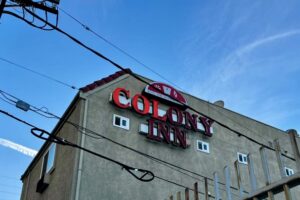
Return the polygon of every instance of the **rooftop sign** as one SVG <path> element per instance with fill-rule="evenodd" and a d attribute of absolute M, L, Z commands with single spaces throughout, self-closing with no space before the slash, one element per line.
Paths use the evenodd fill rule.
<path fill-rule="evenodd" d="M 173 87 L 163 83 L 154 82 L 149 85 L 146 86 L 144 92 L 147 94 L 149 94 L 164 100 L 166 100 L 173 103 L 181 105 L 187 105 L 187 100 L 175 89 Z"/>
<path fill-rule="evenodd" d="M 147 138 L 160 142 L 163 142 L 184 148 L 188 146 L 186 138 L 187 130 L 190 130 L 194 132 L 200 132 L 209 137 L 212 137 L 212 130 L 211 126 L 213 121 L 205 117 L 192 114 L 187 111 L 183 110 L 182 105 L 187 105 L 186 99 L 178 92 L 173 88 L 165 84 L 159 83 L 153 83 L 151 87 L 149 86 L 145 87 L 145 92 L 157 98 L 149 98 L 141 94 L 136 94 L 132 96 L 129 91 L 124 88 L 116 88 L 112 94 L 112 102 L 118 107 L 124 109 L 131 109 L 137 113 L 144 116 L 148 116 L 152 117 L 146 121 L 148 121 L 147 130 Z M 165 103 L 166 101 L 171 103 L 167 109 L 162 109 L 160 99 L 163 99 L 164 105 L 169 103 Z M 152 88 L 153 85 L 158 91 Z M 174 106 L 174 103 L 181 106 Z M 173 98 L 170 98 L 171 94 Z M 177 100 L 181 102 L 175 102 Z M 176 100 L 174 100 L 175 96 Z"/>

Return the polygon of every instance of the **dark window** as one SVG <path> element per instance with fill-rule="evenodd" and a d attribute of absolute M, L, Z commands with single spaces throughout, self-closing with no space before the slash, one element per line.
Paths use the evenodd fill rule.
<path fill-rule="evenodd" d="M 197 140 L 197 150 L 207 153 L 209 153 L 209 143 L 201 141 L 202 140 Z"/>
<path fill-rule="evenodd" d="M 294 174 L 294 170 L 290 168 L 285 167 L 286 176 L 290 176 Z"/>
<path fill-rule="evenodd" d="M 241 154 L 239 154 L 239 161 L 242 162 L 243 162 L 243 158 Z"/>
<path fill-rule="evenodd" d="M 121 123 L 119 122 L 121 121 L 120 117 L 117 117 L 116 115 L 115 120 L 115 125 L 116 125 L 120 126 Z"/>
<path fill-rule="evenodd" d="M 126 120 L 122 120 L 122 126 L 127 126 L 127 121 Z"/>
<path fill-rule="evenodd" d="M 130 119 L 125 117 L 113 114 L 113 125 L 118 127 L 121 128 L 128 130 L 129 130 L 129 127 Z"/>
<path fill-rule="evenodd" d="M 202 144 L 200 141 L 198 144 L 198 147 L 201 151 L 203 149 Z"/>
<path fill-rule="evenodd" d="M 242 153 L 237 153 L 238 157 L 238 159 L 239 163 L 246 164 L 247 164 L 247 155 Z"/>

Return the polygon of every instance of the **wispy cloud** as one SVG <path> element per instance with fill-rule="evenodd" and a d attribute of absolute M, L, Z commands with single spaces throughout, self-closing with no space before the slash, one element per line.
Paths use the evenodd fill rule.
<path fill-rule="evenodd" d="M 37 154 L 37 151 L 24 146 L 13 142 L 5 139 L 0 138 L 0 145 L 2 145 L 2 146 L 10 148 L 19 152 L 23 154 L 28 156 L 33 157 Z"/>
<path fill-rule="evenodd" d="M 219 61 L 220 62 L 216 63 L 216 67 L 219 68 L 217 76 L 217 78 L 222 80 L 223 82 L 228 80 L 243 72 L 246 66 L 247 66 L 252 62 L 254 61 L 249 61 L 246 56 L 247 55 L 254 51 L 258 48 L 276 41 L 278 40 L 287 38 L 296 35 L 300 34 L 300 29 L 294 29 L 296 30 L 292 30 L 273 35 L 255 40 L 250 43 L 249 43 L 238 48 L 227 56 Z"/>
<path fill-rule="evenodd" d="M 277 40 L 282 39 L 293 36 L 299 34 L 300 34 L 300 29 L 294 29 L 296 30 L 292 30 L 277 34 L 273 35 L 263 38 L 256 40 L 251 43 L 239 48 L 239 49 L 236 50 L 235 54 L 241 56 L 246 53 L 248 53 L 263 45 L 273 42 Z"/>
<path fill-rule="evenodd" d="M 295 29 L 266 37 L 255 40 L 247 44 L 241 46 L 237 48 L 226 56 L 222 58 L 211 66 L 211 69 L 214 69 L 213 73 L 210 74 L 210 76 L 206 77 L 205 84 L 202 81 L 200 91 L 197 85 L 197 90 L 205 94 L 208 99 L 211 95 L 210 96 L 211 92 L 215 93 L 217 89 L 224 91 L 224 87 L 228 83 L 232 82 L 234 78 L 238 77 L 240 75 L 246 71 L 253 70 L 253 66 L 250 66 L 254 63 L 257 62 L 259 58 L 257 58 L 250 60 L 248 59 L 247 55 L 249 55 L 258 48 L 264 45 L 266 45 L 281 39 L 284 39 L 296 35 L 300 34 L 300 29 Z M 211 90 L 207 90 L 208 87 Z"/>
<path fill-rule="evenodd" d="M 211 72 L 202 77 L 199 82 L 190 83 L 189 92 L 207 100 L 212 101 L 221 99 L 225 101 L 225 106 L 228 108 L 274 125 L 278 125 L 281 120 L 288 118 L 296 114 L 289 112 L 288 108 L 291 103 L 286 95 L 284 95 L 284 91 L 279 92 L 283 87 L 279 82 L 284 83 L 284 77 L 290 76 L 292 72 L 289 68 L 284 69 L 280 67 L 283 62 L 286 66 L 287 54 L 269 54 L 257 56 L 256 52 L 261 49 L 281 40 L 288 40 L 292 39 L 291 37 L 300 35 L 300 29 L 295 29 L 259 38 L 248 43 L 245 43 L 213 63 L 209 67 Z M 281 108 L 286 108 L 287 112 L 283 112 Z M 297 109 L 296 113 L 300 113 Z"/>

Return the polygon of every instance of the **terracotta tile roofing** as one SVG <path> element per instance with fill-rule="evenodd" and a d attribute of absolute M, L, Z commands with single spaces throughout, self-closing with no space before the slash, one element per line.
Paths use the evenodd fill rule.
<path fill-rule="evenodd" d="M 119 71 L 106 77 L 96 81 L 93 83 L 89 84 L 84 87 L 80 88 L 80 92 L 81 90 L 84 94 L 85 93 L 89 91 L 94 90 L 94 89 L 112 81 L 125 74 L 129 74 L 133 72 L 128 68 L 126 68 L 125 71 Z"/>

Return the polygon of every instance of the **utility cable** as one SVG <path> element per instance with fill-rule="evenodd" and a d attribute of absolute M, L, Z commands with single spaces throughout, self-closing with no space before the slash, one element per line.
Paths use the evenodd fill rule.
<path fill-rule="evenodd" d="M 27 122 L 9 113 L 2 110 L 0 110 L 0 114 L 1 113 L 10 117 L 22 123 L 31 127 L 31 133 L 35 136 L 41 139 L 52 142 L 62 145 L 70 146 L 87 152 L 96 156 L 104 159 L 114 163 L 120 166 L 133 176 L 135 178 L 139 180 L 139 181 L 146 182 L 152 181 L 154 178 L 154 174 L 150 171 L 142 169 L 132 167 L 115 160 L 85 148 L 78 145 L 70 142 L 64 139 L 54 135 L 42 129 L 38 128 L 30 123 Z M 140 176 L 137 175 L 133 172 L 139 172 L 143 174 Z"/>
<path fill-rule="evenodd" d="M 139 76 L 131 71 L 126 69 L 102 54 L 88 46 L 84 44 L 80 41 L 74 37 L 62 30 L 56 26 L 44 20 L 44 19 L 37 15 L 35 13 L 24 7 L 25 10 L 33 16 L 45 23 L 47 23 L 50 27 L 66 36 L 70 39 L 74 41 L 76 43 L 94 54 L 110 63 L 119 69 L 127 73 L 136 79 L 146 84 L 147 85 L 151 86 L 150 83 L 149 83 Z M 235 130 L 227 125 L 217 120 L 213 119 L 207 115 L 188 105 L 185 105 L 186 108 L 191 110 L 192 111 L 205 117 L 209 120 L 213 121 L 223 127 L 238 135 L 240 138 L 240 136 L 244 137 L 248 140 L 261 146 L 265 147 L 265 148 L 270 150 L 275 151 L 275 149 L 266 145 L 261 142 L 254 139 L 240 132 Z M 285 154 L 282 155 L 284 156 L 294 161 L 295 161 L 295 159 Z M 18 16 L 17 18 L 24 20 L 23 18 L 14 13 L 13 12 L 13 16 Z M 7 11 L 2 12 L 8 14 L 12 15 L 12 13 Z M 170 99 L 177 100 L 175 98 L 169 95 Z M 157 90 L 159 90 L 157 88 L 153 87 Z"/>
<path fill-rule="evenodd" d="M 189 174 L 179 170 L 174 167 L 176 167 L 178 168 L 178 166 L 172 164 L 170 167 L 170 163 L 166 162 L 163 162 L 163 160 L 150 156 L 147 154 L 145 154 L 134 149 L 121 144 L 109 139 L 102 135 L 100 135 L 100 134 L 82 127 L 74 123 L 69 121 L 66 121 L 64 122 L 70 124 L 79 130 L 84 134 L 90 137 L 97 139 L 102 138 L 114 143 L 115 144 L 127 149 L 134 151 L 134 152 L 139 154 L 150 159 L 167 167 L 177 172 L 182 174 L 199 181 L 204 182 L 204 180 L 202 180 Z M 31 105 L 30 106 L 35 108 L 33 109 L 29 109 L 32 111 L 47 118 L 52 118 L 63 119 L 53 114 L 48 112 L 48 108 L 47 111 L 42 111 L 44 112 L 48 115 L 52 115 L 51 116 L 47 116 L 37 112 L 37 110 L 41 110 L 43 109 L 38 109 L 35 107 Z M 100 137 L 96 137 L 86 133 L 86 132 L 90 132 L 95 135 L 99 136 Z M 214 180 L 208 177 L 202 176 L 200 177 L 206 178 L 209 180 L 213 181 Z M 231 189 L 237 190 L 238 189 L 232 186 L 231 185 Z M 7 95 L 8 95 L 17 99 L 17 98 L 9 94 L 4 92 Z M 162 178 L 161 178 L 155 175 L 155 177 L 159 179 L 164 179 Z M 200 174 L 194 173 L 194 175 L 196 175 L 200 176 Z M 227 191 L 225 189 L 221 188 L 219 189 L 225 191 Z M 3 92 L 3 91 L 0 90 L 0 94 L 4 93 Z M 183 171 L 187 171 L 190 173 L 189 171 L 183 168 L 181 168 L 185 170 Z M 213 186 L 213 184 L 208 183 L 208 185 Z M 224 185 L 226 185 L 220 182 L 219 183 L 219 184 Z M 233 193 L 231 193 L 234 195 L 237 195 Z M 167 182 L 171 182 L 173 181 L 169 181 Z M 246 191 L 245 191 L 246 193 L 248 192 Z"/>
<path fill-rule="evenodd" d="M 51 118 L 55 118 L 63 121 L 63 123 L 66 123 L 71 125 L 80 131 L 81 133 L 93 138 L 100 139 L 104 139 L 114 144 L 138 154 L 147 158 L 162 165 L 180 173 L 200 181 L 203 182 L 205 181 L 198 178 L 197 178 L 186 173 L 185 172 L 204 178 L 206 178 L 211 181 L 213 181 L 213 179 L 209 177 L 207 177 L 198 173 L 182 167 L 178 166 L 174 164 L 161 159 L 150 155 L 123 144 L 115 141 L 97 132 L 91 130 L 87 128 L 81 126 L 73 122 L 69 121 L 65 118 L 64 119 L 54 114 L 47 111 L 47 112 L 29 104 L 30 106 L 30 110 L 44 117 Z M 15 102 L 20 99 L 8 93 L 1 90 L 0 89 L 0 94 L 4 93 L 6 95 L 11 97 L 16 99 L 12 101 Z M 36 111 L 36 110 L 40 110 L 46 114 L 41 114 L 41 113 Z M 232 186 L 231 185 L 231 189 L 235 190 L 239 190 L 238 189 Z M 225 186 L 225 183 L 219 182 L 218 183 Z M 96 136 L 92 136 L 90 134 L 95 135 Z"/>
<path fill-rule="evenodd" d="M 46 21 L 34 13 L 29 10 L 25 8 L 24 8 L 26 11 L 38 19 L 46 23 L 51 27 L 59 32 L 63 34 L 81 46 L 88 50 L 94 54 L 110 63 L 119 69 L 127 73 L 136 79 L 146 84 L 147 85 L 149 85 L 149 83 L 139 76 L 135 74 L 131 71 L 127 70 L 121 66 L 110 59 L 106 57 L 100 53 L 84 44 L 80 41 L 69 34 L 65 32 L 59 28 Z M 211 118 L 205 114 L 195 109 L 190 106 L 186 105 L 186 109 L 187 108 L 201 115 L 206 117 L 208 119 L 213 121 L 223 127 L 231 131 L 239 136 L 243 136 L 244 137 L 250 141 L 271 150 L 275 151 L 276 150 L 260 142 L 255 140 L 248 136 L 237 131 L 222 123 Z M 19 17 L 16 17 L 26 22 L 31 25 L 30 23 L 14 13 L 8 12 L 9 11 L 4 11 L 4 13 L 8 14 Z M 287 155 L 283 154 L 283 156 L 295 161 L 295 159 Z M 173 97 L 169 96 L 170 98 L 174 99 Z"/>
<path fill-rule="evenodd" d="M 98 153 L 97 153 L 86 148 L 82 147 L 63 138 L 59 137 L 44 130 L 36 127 L 31 129 L 31 133 L 35 136 L 46 141 L 51 142 L 62 145 L 68 146 L 82 150 L 91 154 L 109 161 L 114 163 L 120 166 L 137 179 L 143 182 L 149 182 L 153 180 L 154 178 L 154 174 L 150 171 L 142 169 L 134 168 L 132 167 L 115 160 Z M 139 172 L 143 174 L 141 176 L 137 176 L 134 172 Z M 145 177 L 149 176 L 148 177 L 148 178 Z"/>
<path fill-rule="evenodd" d="M 148 182 L 153 180 L 155 178 L 175 185 L 181 187 L 185 188 L 189 188 L 190 190 L 194 190 L 190 188 L 183 185 L 167 179 L 161 177 L 153 174 L 152 172 L 147 170 L 134 168 L 107 157 L 104 156 L 95 152 L 68 141 L 63 138 L 53 135 L 46 131 L 35 126 L 30 123 L 23 120 L 7 112 L 0 109 L 0 113 L 12 118 L 19 122 L 29 126 L 32 128 L 31 133 L 35 136 L 46 141 L 47 141 L 62 145 L 80 149 L 87 152 L 112 162 L 121 166 L 137 179 L 144 182 Z M 131 171 L 137 172 L 141 172 L 144 173 L 140 178 Z M 150 174 L 150 178 L 146 179 L 144 177 Z M 197 191 L 199 192 L 197 193 L 203 194 L 205 193 Z M 213 197 L 214 199 L 214 196 L 210 196 Z"/>
<path fill-rule="evenodd" d="M 88 26 L 84 24 L 73 16 L 63 9 L 59 7 L 57 8 L 60 10 L 66 15 L 82 26 L 85 30 L 90 32 L 100 39 L 108 44 L 119 51 L 139 64 L 153 73 L 158 76 L 162 79 L 166 81 L 172 85 L 183 91 L 184 91 L 182 88 L 173 82 L 172 82 L 159 73 L 154 70 L 150 67 L 145 64 L 137 58 L 127 52 L 126 51 L 115 44 L 111 42 L 106 38 L 93 30 Z"/>
<path fill-rule="evenodd" d="M 248 131 L 253 133 L 267 142 L 269 142 L 269 140 L 258 133 L 256 131 L 252 130 L 245 126 L 237 120 L 234 119 L 228 115 L 223 112 L 222 113 L 219 109 L 218 110 L 214 104 L 210 104 L 210 103 L 207 105 L 215 111 L 222 115 L 228 119 L 232 122 L 236 123 L 238 125 L 244 129 Z"/>
<path fill-rule="evenodd" d="M 16 63 L 7 59 L 0 57 L 0 60 L 4 62 L 8 63 L 20 69 L 26 70 L 27 71 L 44 78 L 57 83 L 65 86 L 70 88 L 74 90 L 79 90 L 78 88 L 74 86 L 59 80 L 44 74 L 31 69 L 22 65 Z"/>

